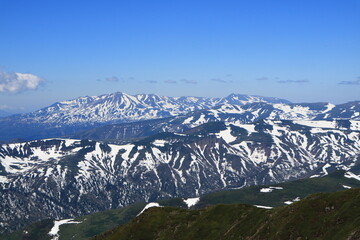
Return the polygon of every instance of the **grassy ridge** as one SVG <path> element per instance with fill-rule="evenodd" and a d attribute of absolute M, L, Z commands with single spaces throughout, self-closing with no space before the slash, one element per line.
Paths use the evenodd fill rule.
<path fill-rule="evenodd" d="M 189 210 L 167 207 L 150 209 L 130 222 L 118 228 L 93 238 L 93 240 L 144 240 L 189 239 L 225 240 L 240 239 L 266 239 L 270 240 L 289 239 L 332 239 L 336 240 L 347 239 L 359 239 L 360 235 L 360 189 L 353 189 L 332 193 L 322 193 L 311 195 L 303 200 L 288 206 L 280 207 L 270 210 L 266 210 L 243 204 L 229 205 L 218 205 L 196 210 Z"/>
<path fill-rule="evenodd" d="M 230 204 L 243 203 L 251 205 L 260 205 L 276 207 L 283 206 L 285 201 L 288 201 L 298 197 L 302 199 L 310 194 L 321 192 L 332 192 L 339 191 L 344 189 L 342 185 L 346 185 L 355 188 L 360 188 L 360 182 L 354 179 L 344 178 L 344 171 L 338 171 L 324 177 L 304 179 L 295 181 L 271 185 L 271 186 L 282 187 L 282 190 L 275 190 L 269 193 L 261 193 L 260 189 L 267 186 L 256 186 L 235 190 L 224 191 L 212 193 L 201 196 L 199 203 L 196 206 L 198 209 L 217 204 Z M 139 203 L 126 207 L 92 214 L 76 218 L 75 221 L 82 222 L 79 224 L 68 224 L 60 226 L 60 240 L 67 240 L 71 239 L 84 240 L 128 222 L 136 216 L 144 207 L 146 203 Z M 44 223 L 40 222 L 30 226 L 23 230 L 30 232 L 29 239 L 36 240 L 43 240 L 48 239 L 47 231 L 48 233 L 52 226 L 46 219 Z M 185 208 L 186 206 L 180 197 L 158 201 L 160 205 L 165 206 L 181 207 Z M 22 230 L 5 236 L 0 236 L 0 240 L 16 240 L 23 239 Z"/>
<path fill-rule="evenodd" d="M 126 207 L 112 210 L 104 211 L 80 217 L 76 218 L 75 221 L 82 223 L 78 224 L 65 224 L 60 226 L 60 236 L 59 240 L 67 240 L 74 239 L 78 240 L 83 239 L 87 239 L 115 227 L 128 222 L 142 210 L 146 204 L 144 202 Z M 20 240 L 24 239 L 35 240 L 41 240 L 52 239 L 48 234 L 53 226 L 53 220 L 47 219 L 31 225 L 20 231 L 15 232 L 11 234 L 0 236 L 0 240 Z M 27 234 L 23 234 L 24 231 L 28 232 Z"/>
<path fill-rule="evenodd" d="M 243 203 L 253 205 L 259 205 L 275 207 L 279 206 L 283 206 L 285 201 L 288 201 L 298 197 L 302 199 L 310 194 L 321 192 L 334 192 L 344 190 L 343 184 L 344 185 L 354 188 L 360 188 L 360 181 L 350 178 L 344 178 L 344 171 L 337 171 L 323 177 L 310 178 L 270 185 L 277 187 L 282 187 L 282 190 L 274 190 L 270 193 L 261 193 L 260 189 L 269 186 L 254 186 L 237 190 L 224 191 L 207 194 L 201 197 L 197 207 L 205 207 L 206 205 L 225 204 Z"/>

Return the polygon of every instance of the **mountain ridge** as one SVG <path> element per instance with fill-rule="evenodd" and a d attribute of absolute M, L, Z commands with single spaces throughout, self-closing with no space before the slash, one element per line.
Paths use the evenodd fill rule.
<path fill-rule="evenodd" d="M 287 206 L 268 210 L 242 204 L 234 205 L 217 205 L 198 210 L 188 210 L 170 207 L 155 207 L 148 210 L 128 223 L 93 238 L 93 240 L 138 239 L 146 240 L 159 239 L 228 239 L 251 239 L 255 240 L 266 239 L 288 239 L 292 240 L 301 239 L 340 239 L 355 240 L 360 238 L 359 218 L 360 208 L 358 201 L 360 194 L 360 189 L 351 189 L 333 193 L 320 193 L 311 195 L 300 201 Z"/>
<path fill-rule="evenodd" d="M 19 222 L 26 220 L 26 216 L 37 218 L 45 213 L 51 217 L 63 219 L 96 211 L 124 206 L 139 201 L 149 201 L 170 197 L 192 197 L 209 192 L 261 184 L 275 183 L 309 177 L 322 176 L 338 169 L 350 170 L 360 159 L 360 130 L 360 124 L 355 120 L 353 125 L 339 128 L 332 123 L 314 121 L 308 126 L 290 121 L 279 121 L 263 120 L 256 123 L 239 125 L 221 122 L 206 123 L 182 133 L 160 133 L 138 141 L 121 145 L 114 145 L 86 140 L 52 139 L 0 145 L 0 208 L 4 210 L 0 217 L 5 222 L 1 223 L 3 227 L 18 227 Z M 27 199 L 26 205 L 21 199 Z"/>
<path fill-rule="evenodd" d="M 289 182 L 264 186 L 255 186 L 239 189 L 223 191 L 202 195 L 197 199 L 191 199 L 198 202 L 191 206 L 185 204 L 185 199 L 166 199 L 155 202 L 162 206 L 167 206 L 180 207 L 188 209 L 199 209 L 204 208 L 210 205 L 225 204 L 239 204 L 258 205 L 276 207 L 285 205 L 303 199 L 310 194 L 321 192 L 334 192 L 343 190 L 346 188 L 353 188 L 360 187 L 360 181 L 353 178 L 345 177 L 346 171 L 337 171 L 325 176 L 298 180 Z M 62 225 L 57 234 L 60 240 L 64 240 L 71 239 L 75 237 L 80 240 L 84 240 L 110 230 L 126 223 L 137 216 L 143 210 L 147 203 L 136 203 L 136 204 L 117 209 L 114 209 L 83 216 L 77 216 L 73 221 L 79 224 L 70 224 Z M 55 221 L 59 222 L 63 220 L 58 220 L 47 219 L 26 227 L 9 235 L 0 235 L 0 240 L 19 240 L 24 239 L 24 235 L 33 240 L 43 240 L 52 238 L 48 234 L 54 225 Z M 354 173 L 360 173 L 358 170 Z"/>
<path fill-rule="evenodd" d="M 106 124 L 127 122 L 151 119 L 163 118 L 187 114 L 188 112 L 206 109 L 213 107 L 221 103 L 225 103 L 229 101 L 241 105 L 250 102 L 262 102 L 287 103 L 288 101 L 277 98 L 243 95 L 230 95 L 224 98 L 188 97 L 172 97 L 160 96 L 153 94 L 144 94 L 130 95 L 125 93 L 118 92 L 110 94 L 105 94 L 98 96 L 88 96 L 76 98 L 72 100 L 63 101 L 55 103 L 49 106 L 30 113 L 13 115 L 8 117 L 0 118 L 0 135 L 3 140 L 9 140 L 17 138 L 22 138 L 29 140 L 43 138 L 56 137 Z"/>
<path fill-rule="evenodd" d="M 338 105 L 327 103 L 290 103 L 286 100 L 276 98 L 234 94 L 228 96 L 224 98 L 184 97 L 163 97 L 152 94 L 140 94 L 132 96 L 124 93 L 114 93 L 90 97 L 82 97 L 67 101 L 59 102 L 47 107 L 31 113 L 9 116 L 11 117 L 0 118 L 0 132 L 1 140 L 7 141 L 18 138 L 29 140 L 69 136 L 75 133 L 106 125 L 136 122 L 146 120 L 166 118 L 184 118 L 183 125 L 187 128 L 211 121 L 222 121 L 242 123 L 249 123 L 260 119 L 289 120 L 311 119 L 316 120 L 349 119 L 360 120 L 360 102 L 354 102 Z M 165 130 L 170 128 L 165 126 Z M 185 116 L 188 116 L 186 121 Z M 179 122 L 178 127 L 181 127 Z"/>

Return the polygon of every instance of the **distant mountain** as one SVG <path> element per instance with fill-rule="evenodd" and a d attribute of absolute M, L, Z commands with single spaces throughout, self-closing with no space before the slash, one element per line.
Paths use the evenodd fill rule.
<path fill-rule="evenodd" d="M 6 117 L 11 115 L 13 114 L 9 112 L 4 110 L 0 110 L 0 117 Z"/>
<path fill-rule="evenodd" d="M 98 96 L 86 97 L 82 97 L 72 100 L 59 102 L 47 107 L 31 113 L 16 115 L 4 118 L 0 118 L 0 132 L 1 140 L 10 140 L 16 138 L 21 138 L 29 140 L 43 138 L 56 137 L 82 130 L 87 129 L 106 124 L 127 122 L 151 119 L 164 118 L 187 114 L 188 112 L 212 108 L 220 104 L 229 103 L 239 105 L 256 102 L 275 103 L 290 103 L 286 100 L 275 98 L 236 94 L 232 94 L 227 97 L 223 98 L 185 97 L 168 97 L 151 94 L 139 94 L 134 96 L 119 92 Z"/>
<path fill-rule="evenodd" d="M 0 145 L 0 215 L 2 231 L 17 228 L 27 223 L 49 217 L 61 219 L 82 215 L 97 211 L 116 208 L 140 201 L 154 201 L 158 199 L 174 197 L 191 197 L 210 192 L 227 189 L 240 188 L 253 185 L 275 183 L 309 177 L 322 176 L 339 169 L 348 171 L 359 161 L 360 145 L 360 123 L 356 120 L 340 126 L 332 121 L 280 121 L 263 120 L 250 124 L 232 124 L 220 122 L 207 123 L 188 130 L 182 133 L 160 133 L 138 141 L 123 145 L 114 145 L 84 140 L 52 139 Z"/>
<path fill-rule="evenodd" d="M 83 131 L 111 124 L 129 123 L 146 120 L 152 120 L 165 118 L 165 121 L 155 121 L 162 124 L 164 130 L 175 132 L 174 127 L 184 130 L 211 121 L 223 121 L 237 123 L 250 123 L 261 119 L 284 120 L 320 120 L 345 119 L 360 120 L 360 102 L 354 102 L 338 105 L 327 103 L 306 103 L 294 104 L 284 99 L 248 95 L 232 94 L 224 98 L 182 97 L 168 97 L 151 94 L 139 94 L 134 96 L 118 92 L 116 93 L 90 97 L 82 97 L 72 100 L 60 102 L 31 113 L 14 115 L 8 117 L 0 118 L 0 140 L 7 141 L 20 138 L 27 140 L 67 136 Z M 119 140 L 130 133 L 119 134 L 115 139 Z M 131 129 L 132 124 L 127 124 L 127 129 Z"/>
<path fill-rule="evenodd" d="M 354 102 L 350 102 L 343 104 L 337 105 L 329 111 L 319 115 L 314 119 L 322 119 L 326 120 L 337 119 L 349 119 L 360 120 L 360 101 L 352 101 Z"/>
<path fill-rule="evenodd" d="M 134 139 L 150 136 L 157 133 L 166 132 L 181 133 L 191 128 L 196 127 L 202 124 L 210 122 L 217 122 L 221 121 L 236 124 L 243 124 L 252 123 L 263 119 L 278 120 L 302 120 L 307 121 L 313 119 L 323 120 L 326 112 L 330 112 L 333 109 L 337 108 L 335 105 L 327 103 L 315 103 L 295 104 L 255 102 L 242 105 L 238 105 L 222 104 L 210 109 L 202 110 L 191 112 L 185 115 L 160 119 L 134 122 L 130 123 L 114 124 L 107 125 L 91 129 L 68 135 L 69 138 L 84 139 L 104 140 L 109 142 L 118 143 L 128 142 Z M 341 120 L 333 120 L 333 126 L 350 126 L 350 120 L 343 120 L 344 118 L 340 118 Z M 326 120 L 338 119 L 327 116 Z"/>

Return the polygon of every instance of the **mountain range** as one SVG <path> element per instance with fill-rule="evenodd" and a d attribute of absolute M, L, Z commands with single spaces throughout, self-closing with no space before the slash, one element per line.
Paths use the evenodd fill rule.
<path fill-rule="evenodd" d="M 328 103 L 291 103 L 283 99 L 255 96 L 232 94 L 225 98 L 165 97 L 148 94 L 128 95 L 121 92 L 93 97 L 84 97 L 56 103 L 49 107 L 30 113 L 0 118 L 0 135 L 3 142 L 0 147 L 0 232 L 12 231 L 38 220 L 49 218 L 62 219 L 125 206 L 138 202 L 146 202 L 175 197 L 194 197 L 216 191 L 242 188 L 255 185 L 271 184 L 305 178 L 323 176 L 338 170 L 345 170 L 350 177 L 359 178 L 354 172 L 360 159 L 360 101 L 336 105 Z M 26 140 L 8 141 L 17 138 Z"/>
<path fill-rule="evenodd" d="M 71 100 L 59 102 L 47 107 L 31 113 L 21 114 L 0 118 L 0 140 L 7 141 L 15 139 L 33 140 L 44 138 L 67 136 L 86 130 L 105 125 L 134 122 L 153 119 L 168 118 L 172 119 L 187 115 L 182 124 L 192 127 L 210 121 L 227 121 L 243 123 L 249 123 L 261 119 L 286 120 L 297 120 L 301 119 L 310 120 L 329 120 L 341 118 L 360 120 L 360 102 L 351 102 L 344 104 L 336 105 L 328 103 L 307 103 L 293 104 L 286 100 L 277 98 L 235 94 L 222 98 L 186 97 L 167 97 L 148 94 L 129 95 L 121 92 L 116 93 L 90 97 L 82 97 Z"/>
<path fill-rule="evenodd" d="M 287 103 L 288 101 L 277 98 L 232 94 L 225 98 L 185 97 L 171 97 L 159 96 L 152 94 L 140 94 L 132 96 L 125 93 L 118 92 L 99 96 L 91 96 L 81 97 L 71 100 L 54 103 L 53 105 L 30 113 L 14 115 L 0 119 L 0 135 L 2 140 L 10 140 L 20 138 L 31 140 L 41 138 L 56 137 L 81 130 L 112 123 L 118 123 L 150 119 L 163 118 L 185 114 L 189 112 L 213 107 L 220 104 L 228 103 L 240 105 L 251 102 L 260 102 Z"/>
<path fill-rule="evenodd" d="M 251 103 L 244 105 L 230 105 L 226 104 L 217 106 L 211 109 L 201 110 L 178 116 L 166 118 L 133 122 L 129 123 L 111 124 L 71 134 L 66 137 L 72 138 L 101 140 L 116 143 L 122 143 L 131 140 L 150 136 L 157 133 L 166 132 L 181 133 L 205 123 L 212 122 L 219 122 L 219 121 L 236 124 L 244 124 L 256 122 L 263 119 L 276 120 L 293 120 L 297 121 L 301 120 L 308 121 L 312 119 L 316 121 L 324 120 L 333 122 L 340 125 L 349 124 L 349 119 L 360 120 L 356 113 L 360 112 L 360 108 L 355 102 L 337 106 L 325 103 L 309 104 L 276 104 L 257 102 L 259 103 Z M 339 109 L 343 109 L 339 112 L 345 113 L 345 110 L 352 110 L 351 118 L 343 118 L 337 113 Z M 332 116 L 340 116 L 337 118 L 329 117 L 331 113 Z"/>
<path fill-rule="evenodd" d="M 193 197 L 206 193 L 227 189 L 241 188 L 246 186 L 275 183 L 309 177 L 322 176 L 339 169 L 350 171 L 358 163 L 360 154 L 360 122 L 351 120 L 342 124 L 332 121 L 319 121 L 261 120 L 251 124 L 235 124 L 220 122 L 210 122 L 188 130 L 182 133 L 160 133 L 144 139 L 123 145 L 116 145 L 87 140 L 57 139 L 37 140 L 28 142 L 0 145 L 0 192 L 1 226 L 3 231 L 18 228 L 28 223 L 49 217 L 61 219 L 82 215 L 97 211 L 120 207 L 140 201 L 154 201 L 160 199 L 174 197 Z"/>

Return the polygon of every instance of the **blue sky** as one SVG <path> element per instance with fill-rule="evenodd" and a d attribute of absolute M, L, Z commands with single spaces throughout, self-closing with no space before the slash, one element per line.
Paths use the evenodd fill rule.
<path fill-rule="evenodd" d="M 360 0 L 259 0 L 155 1 L 138 0 L 126 1 L 50 1 L 46 0 L 28 1 L 0 0 L 0 108 L 32 110 L 49 105 L 56 101 L 64 100 L 86 95 L 97 95 L 119 91 L 131 94 L 146 93 L 174 96 L 189 95 L 215 97 L 227 96 L 231 93 L 239 93 L 281 97 L 294 102 L 310 102 L 327 101 L 339 103 L 360 99 Z M 27 74 L 22 80 L 15 73 Z M 27 75 L 33 78 L 31 82 L 25 79 Z"/>

